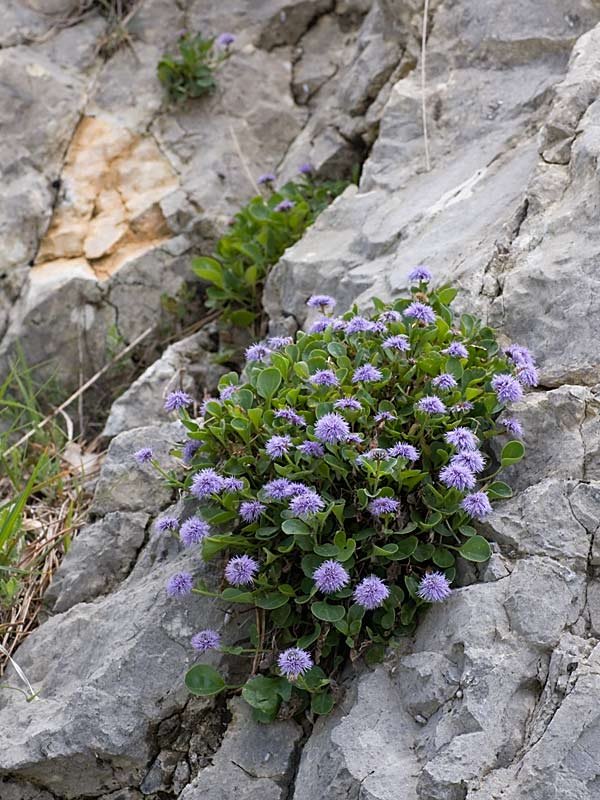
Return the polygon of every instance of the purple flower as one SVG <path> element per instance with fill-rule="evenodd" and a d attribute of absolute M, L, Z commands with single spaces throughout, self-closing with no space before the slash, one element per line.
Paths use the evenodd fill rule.
<path fill-rule="evenodd" d="M 265 450 L 271 459 L 276 459 L 284 456 L 292 445 L 291 437 L 287 435 L 274 435 L 265 443 Z"/>
<path fill-rule="evenodd" d="M 182 459 L 185 464 L 190 464 L 195 454 L 199 448 L 201 444 L 201 442 L 197 440 L 188 440 L 184 445 L 182 453 Z"/>
<path fill-rule="evenodd" d="M 310 670 L 313 665 L 313 661 L 309 653 L 305 650 L 295 647 L 284 650 L 278 657 L 278 665 L 281 672 L 288 680 L 295 680 L 301 675 Z"/>
<path fill-rule="evenodd" d="M 229 399 L 237 392 L 240 387 L 233 385 L 228 385 L 219 389 L 219 395 L 221 400 L 225 401 Z"/>
<path fill-rule="evenodd" d="M 514 344 L 505 349 L 505 353 L 514 364 L 518 367 L 535 366 L 535 359 L 527 347 Z"/>
<path fill-rule="evenodd" d="M 410 344 L 408 338 L 404 335 L 400 334 L 398 335 L 394 335 L 389 337 L 383 341 L 383 346 L 389 349 L 392 349 L 400 351 L 408 351 L 410 348 Z"/>
<path fill-rule="evenodd" d="M 438 571 L 428 573 L 421 579 L 417 593 L 420 597 L 430 603 L 442 601 L 449 597 L 452 591 L 448 580 L 443 573 Z"/>
<path fill-rule="evenodd" d="M 222 487 L 222 491 L 229 493 L 236 493 L 242 491 L 244 487 L 244 483 L 241 479 L 234 477 L 227 477 L 223 479 Z"/>
<path fill-rule="evenodd" d="M 379 577 L 372 575 L 360 581 L 353 594 L 356 603 L 368 610 L 374 609 L 381 605 L 390 594 L 389 589 Z"/>
<path fill-rule="evenodd" d="M 279 203 L 275 206 L 274 210 L 277 212 L 286 212 L 291 210 L 295 205 L 294 201 L 288 199 L 284 199 Z"/>
<path fill-rule="evenodd" d="M 435 311 L 428 305 L 414 300 L 405 310 L 403 315 L 415 319 L 426 324 L 430 324 L 435 322 L 436 318 Z"/>
<path fill-rule="evenodd" d="M 446 406 L 440 399 L 434 396 L 426 396 L 417 402 L 417 409 L 427 414 L 446 413 Z"/>
<path fill-rule="evenodd" d="M 307 440 L 296 447 L 302 453 L 307 456 L 314 457 L 323 457 L 325 453 L 323 446 L 318 442 Z"/>
<path fill-rule="evenodd" d="M 520 422 L 515 418 L 506 418 L 500 422 L 508 432 L 516 436 L 521 437 L 523 433 L 523 430 Z"/>
<path fill-rule="evenodd" d="M 314 490 L 307 490 L 293 497 L 290 502 L 289 508 L 295 516 L 305 518 L 313 515 L 322 510 L 326 506 L 323 500 Z"/>
<path fill-rule="evenodd" d="M 352 383 L 363 382 L 375 382 L 381 380 L 383 376 L 382 375 L 382 371 L 370 364 L 365 364 L 355 370 L 352 379 Z"/>
<path fill-rule="evenodd" d="M 270 173 L 265 173 L 259 176 L 258 181 L 258 185 L 269 184 L 275 182 L 276 178 L 276 174 L 268 172 Z"/>
<path fill-rule="evenodd" d="M 200 412 L 203 417 L 209 413 L 208 404 L 211 403 L 216 403 L 221 406 L 221 402 L 219 399 L 212 397 L 207 397 L 202 403 L 200 407 Z"/>
<path fill-rule="evenodd" d="M 418 449 L 412 445 L 403 442 L 399 442 L 392 447 L 388 449 L 387 453 L 389 457 L 396 457 L 403 458 L 410 462 L 418 460 L 420 453 Z"/>
<path fill-rule="evenodd" d="M 387 333 L 387 325 L 383 321 L 379 320 L 380 321 L 373 322 L 371 328 L 372 331 L 381 334 Z"/>
<path fill-rule="evenodd" d="M 475 475 L 467 467 L 455 464 L 449 464 L 442 469 L 439 474 L 440 480 L 445 486 L 458 489 L 462 491 L 471 489 L 475 486 L 476 480 Z"/>
<path fill-rule="evenodd" d="M 366 461 L 381 461 L 385 460 L 389 457 L 386 449 L 382 448 L 373 448 L 358 456 L 356 460 L 357 463 L 361 464 Z"/>
<path fill-rule="evenodd" d="M 468 350 L 462 343 L 458 342 L 453 342 L 441 352 L 456 358 L 468 358 Z"/>
<path fill-rule="evenodd" d="M 310 378 L 310 382 L 315 385 L 336 386 L 339 384 L 338 378 L 332 370 L 325 369 L 316 371 Z"/>
<path fill-rule="evenodd" d="M 267 506 L 256 500 L 243 502 L 240 506 L 239 513 L 243 521 L 250 523 L 257 521 L 265 510 Z"/>
<path fill-rule="evenodd" d="M 287 346 L 293 344 L 293 339 L 290 335 L 286 337 L 272 337 L 267 340 L 267 346 L 272 350 L 277 350 L 282 349 Z"/>
<path fill-rule="evenodd" d="M 170 577 L 166 585 L 166 590 L 169 597 L 182 597 L 190 594 L 193 587 L 193 579 L 192 575 L 186 572 L 180 572 L 182 573 L 177 573 Z"/>
<path fill-rule="evenodd" d="M 409 280 L 415 282 L 427 282 L 431 281 L 433 277 L 431 273 L 426 267 L 422 266 L 418 266 L 411 271 L 408 276 Z"/>
<path fill-rule="evenodd" d="M 539 382 L 539 376 L 537 368 L 533 365 L 526 365 L 517 369 L 517 379 L 523 386 L 530 387 L 536 387 Z"/>
<path fill-rule="evenodd" d="M 175 517 L 167 517 L 169 516 L 158 519 L 156 523 L 156 529 L 161 532 L 172 531 L 176 531 L 179 525 L 179 520 Z"/>
<path fill-rule="evenodd" d="M 253 345 L 252 345 L 245 350 L 245 357 L 247 362 L 268 362 L 271 352 L 269 348 L 262 344 L 258 343 Z"/>
<path fill-rule="evenodd" d="M 201 654 L 209 650 L 219 648 L 221 637 L 219 633 L 210 629 L 206 629 L 195 634 L 191 639 L 191 644 L 193 648 Z"/>
<path fill-rule="evenodd" d="M 224 479 L 212 468 L 207 468 L 201 470 L 195 474 L 192 480 L 192 484 L 190 490 L 193 495 L 199 499 L 202 499 L 211 495 L 219 493 L 223 488 Z"/>
<path fill-rule="evenodd" d="M 292 424 L 299 426 L 305 426 L 306 424 L 305 419 L 301 416 L 291 407 L 286 407 L 288 408 L 281 409 L 275 412 L 275 418 L 282 419 L 286 420 Z"/>
<path fill-rule="evenodd" d="M 312 165 L 310 163 L 306 162 L 307 163 L 304 163 L 299 167 L 298 172 L 303 175 L 309 175 L 313 173 L 314 169 Z"/>
<path fill-rule="evenodd" d="M 444 391 L 457 387 L 457 382 L 451 374 L 447 373 L 443 373 L 432 380 L 432 384 L 434 387 Z"/>
<path fill-rule="evenodd" d="M 398 311 L 391 309 L 386 311 L 379 315 L 378 319 L 384 323 L 397 322 L 401 320 L 402 316 Z"/>
<path fill-rule="evenodd" d="M 485 457 L 477 450 L 465 450 L 452 457 L 450 463 L 454 465 L 457 464 L 465 467 L 475 473 L 481 472 L 485 467 Z"/>
<path fill-rule="evenodd" d="M 276 500 L 282 500 L 292 496 L 294 493 L 294 485 L 287 478 L 280 478 L 269 482 L 263 487 L 263 491 L 266 497 Z"/>
<path fill-rule="evenodd" d="M 350 432 L 349 424 L 339 413 L 333 412 L 325 415 L 318 420 L 314 429 L 314 434 L 317 439 L 326 443 L 335 443 L 346 440 Z"/>
<path fill-rule="evenodd" d="M 464 413 L 469 411 L 473 409 L 474 407 L 473 403 L 466 401 L 462 401 L 452 406 L 450 410 L 454 413 Z"/>
<path fill-rule="evenodd" d="M 329 594 L 334 593 L 341 589 L 349 583 L 350 577 L 348 573 L 340 563 L 334 560 L 326 560 L 313 572 L 313 579 L 318 589 L 325 594 Z"/>
<path fill-rule="evenodd" d="M 467 495 L 462 501 L 461 506 L 470 516 L 477 520 L 482 520 L 493 511 L 488 496 L 485 492 L 481 491 Z"/>
<path fill-rule="evenodd" d="M 478 445 L 478 440 L 471 430 L 465 427 L 458 427 L 447 432 L 444 437 L 446 442 L 456 447 L 459 451 L 468 450 L 476 450 Z"/>
<path fill-rule="evenodd" d="M 148 447 L 144 447 L 135 452 L 133 457 L 138 464 L 143 464 L 151 461 L 153 457 L 153 453 L 152 449 Z"/>
<path fill-rule="evenodd" d="M 505 404 L 521 400 L 523 396 L 523 391 L 519 382 L 509 374 L 498 374 L 493 376 L 491 383 L 492 388 L 496 393 L 499 402 Z"/>
<path fill-rule="evenodd" d="M 176 390 L 168 394 L 164 404 L 164 408 L 168 413 L 185 407 L 191 404 L 193 401 L 192 397 L 188 394 L 180 390 Z"/>
<path fill-rule="evenodd" d="M 334 408 L 338 409 L 347 410 L 358 411 L 362 409 L 361 403 L 355 399 L 346 397 L 338 400 L 334 402 Z"/>
<path fill-rule="evenodd" d="M 336 305 L 336 301 L 333 297 L 326 295 L 313 295 L 307 300 L 306 305 L 312 308 L 318 308 L 322 310 L 325 308 L 329 308 L 333 309 Z"/>
<path fill-rule="evenodd" d="M 380 411 L 375 415 L 374 419 L 376 422 L 391 421 L 397 419 L 396 415 L 388 411 Z"/>
<path fill-rule="evenodd" d="M 217 45 L 221 47 L 227 47 L 232 44 L 235 40 L 235 36 L 230 33 L 225 32 L 220 34 L 217 38 Z"/>
<path fill-rule="evenodd" d="M 185 547 L 190 547 L 199 543 L 205 538 L 210 535 L 210 527 L 208 523 L 202 519 L 194 516 L 185 521 L 182 525 L 180 531 L 180 538 Z"/>
<path fill-rule="evenodd" d="M 369 510 L 372 515 L 377 517 L 397 511 L 400 505 L 399 501 L 385 497 L 381 497 L 372 500 L 368 507 Z"/>
<path fill-rule="evenodd" d="M 373 322 L 361 316 L 357 315 L 346 322 L 345 330 L 347 334 L 351 334 L 361 332 L 365 332 L 373 330 Z"/>
<path fill-rule="evenodd" d="M 363 441 L 363 437 L 364 438 L 362 434 L 352 432 L 348 434 L 346 441 L 349 443 L 354 443 L 359 444 Z"/>
<path fill-rule="evenodd" d="M 248 555 L 234 556 L 229 560 L 225 568 L 225 577 L 229 583 L 235 586 L 246 585 L 252 584 L 256 573 L 259 567 L 258 562 Z"/>
<path fill-rule="evenodd" d="M 334 331 L 345 331 L 347 325 L 346 321 L 339 317 L 331 318 L 331 326 Z"/>
<path fill-rule="evenodd" d="M 330 318 L 321 315 L 311 324 L 309 329 L 309 333 L 322 333 L 330 327 L 331 323 Z"/>

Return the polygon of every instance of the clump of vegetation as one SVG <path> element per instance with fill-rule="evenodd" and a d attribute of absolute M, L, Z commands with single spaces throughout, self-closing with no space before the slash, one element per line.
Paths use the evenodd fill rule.
<path fill-rule="evenodd" d="M 362 656 L 371 662 L 381 659 L 387 646 L 412 631 L 422 610 L 451 596 L 457 561 L 486 562 L 491 547 L 474 527 L 491 512 L 494 499 L 511 497 L 511 488 L 497 477 L 502 468 L 518 462 L 524 454 L 519 422 L 503 412 L 523 395 L 523 388 L 537 384 L 537 371 L 531 354 L 519 345 L 500 351 L 493 331 L 467 313 L 456 319 L 449 307 L 457 292 L 451 287 L 430 288 L 431 274 L 423 267 L 413 270 L 411 296 L 387 305 L 375 299 L 373 315 L 363 317 L 356 308 L 340 317 L 329 315 L 336 301 L 327 296 L 313 296 L 307 304 L 321 311 L 309 331 L 296 337 L 272 338 L 248 348 L 244 375 L 230 373 L 222 378 L 218 398 L 205 401 L 200 420 L 187 413 L 193 399 L 181 391 L 170 394 L 164 407 L 179 411 L 188 439 L 179 455 L 190 470 L 183 481 L 173 472 L 168 479 L 196 508 L 184 518 L 164 517 L 157 522 L 159 530 L 177 533 L 185 547 L 200 551 L 204 559 L 224 558 L 223 580 L 218 588 L 195 580 L 192 571 L 172 575 L 166 589 L 173 599 L 194 593 L 255 611 L 249 641 L 223 644 L 219 630 L 198 631 L 190 643 L 199 655 L 214 649 L 248 658 L 250 677 L 241 691 L 258 721 L 272 721 L 282 708 L 324 714 L 331 710 L 336 700 L 336 680 L 345 664 Z M 197 664 L 186 674 L 186 687 L 196 695 L 212 695 L 233 687 L 209 664 Z M 492 451 L 491 441 L 508 433 L 517 437 Z M 152 452 L 147 447 L 135 454 L 138 461 L 152 461 Z"/>
<path fill-rule="evenodd" d="M 215 71 L 230 54 L 229 46 L 234 42 L 233 34 L 223 33 L 218 37 L 205 38 L 200 34 L 183 33 L 178 42 L 179 56 L 164 55 L 157 66 L 158 78 L 165 88 L 170 99 L 177 103 L 200 97 L 216 89 Z"/>

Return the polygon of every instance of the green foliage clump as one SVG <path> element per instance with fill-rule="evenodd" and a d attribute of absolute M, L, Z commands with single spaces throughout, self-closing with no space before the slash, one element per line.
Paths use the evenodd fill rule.
<path fill-rule="evenodd" d="M 190 99 L 194 99 L 215 90 L 217 85 L 214 75 L 215 70 L 230 55 L 227 47 L 215 48 L 215 37 L 205 38 L 200 34 L 185 34 L 179 39 L 178 46 L 180 57 L 165 54 L 161 59 L 157 68 L 158 78 L 165 88 L 171 100 L 178 103 Z"/>

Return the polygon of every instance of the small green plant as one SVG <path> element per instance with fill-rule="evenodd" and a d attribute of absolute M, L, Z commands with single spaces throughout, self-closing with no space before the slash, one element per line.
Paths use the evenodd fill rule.
<path fill-rule="evenodd" d="M 256 196 L 237 213 L 229 232 L 219 240 L 213 257 L 198 257 L 193 260 L 192 269 L 197 276 L 209 283 L 206 306 L 222 311 L 223 320 L 242 327 L 254 325 L 256 334 L 260 331 L 262 320 L 262 293 L 264 284 L 270 270 L 279 260 L 287 248 L 299 240 L 316 218 L 348 185 L 348 181 L 314 181 L 309 175 L 298 182 L 289 182 L 268 197 Z M 262 181 L 270 186 L 271 182 Z"/>
<path fill-rule="evenodd" d="M 201 34 L 183 34 L 178 41 L 179 57 L 164 54 L 157 67 L 158 78 L 165 88 L 170 99 L 177 103 L 200 97 L 215 90 L 217 85 L 214 75 L 215 71 L 229 55 L 229 47 L 235 38 L 230 34 L 225 33 L 217 37 L 203 38 Z"/>
<path fill-rule="evenodd" d="M 186 412 L 193 399 L 182 392 L 171 393 L 164 407 L 179 411 L 189 439 L 178 454 L 191 469 L 183 481 L 172 472 L 168 480 L 197 507 L 184 521 L 167 516 L 156 523 L 161 531 L 178 531 L 184 547 L 200 549 L 205 560 L 226 557 L 221 587 L 195 582 L 191 571 L 174 574 L 167 583 L 167 593 L 174 598 L 194 593 L 255 610 L 248 641 L 223 644 L 218 630 L 199 631 L 191 641 L 199 655 L 213 649 L 250 658 L 249 678 L 241 692 L 260 722 L 275 719 L 283 702 L 291 709 L 327 714 L 336 700 L 336 679 L 345 665 L 363 655 L 371 663 L 382 658 L 386 647 L 413 630 L 422 610 L 451 596 L 457 561 L 486 562 L 491 548 L 474 526 L 491 512 L 491 501 L 512 496 L 510 487 L 498 479 L 498 472 L 524 457 L 524 445 L 516 438 L 492 450 L 491 441 L 508 433 L 520 436 L 519 421 L 503 414 L 510 404 L 521 399 L 524 387 L 537 385 L 537 371 L 530 352 L 516 345 L 500 351 L 493 331 L 467 313 L 456 319 L 449 307 L 457 292 L 449 286 L 430 289 L 430 272 L 422 267 L 413 270 L 411 296 L 387 305 L 375 299 L 373 316 L 361 316 L 355 308 L 338 318 L 321 314 L 308 332 L 248 347 L 245 374 L 230 373 L 221 379 L 218 399 L 205 401 L 199 421 Z M 187 672 L 186 685 L 193 694 L 210 695 L 232 688 L 210 664 L 198 664 Z M 313 296 L 307 304 L 323 311 L 336 303 L 329 296 Z M 136 453 L 137 460 L 153 459 L 148 448 Z"/>

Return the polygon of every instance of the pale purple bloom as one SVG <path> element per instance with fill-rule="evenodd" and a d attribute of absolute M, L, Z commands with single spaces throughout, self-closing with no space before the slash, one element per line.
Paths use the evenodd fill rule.
<path fill-rule="evenodd" d="M 339 317 L 335 317 L 337 318 L 332 318 L 331 322 L 331 326 L 334 331 L 345 331 L 347 325 L 346 321 Z"/>
<path fill-rule="evenodd" d="M 265 450 L 271 459 L 275 459 L 283 457 L 288 451 L 292 445 L 291 437 L 287 435 L 274 435 L 265 443 Z"/>
<path fill-rule="evenodd" d="M 326 443 L 335 443 L 346 440 L 350 432 L 349 424 L 339 413 L 333 412 L 325 415 L 318 420 L 314 429 L 314 434 L 317 439 Z"/>
<path fill-rule="evenodd" d="M 219 389 L 219 393 L 220 399 L 224 401 L 230 399 L 240 387 L 235 385 L 228 385 Z"/>
<path fill-rule="evenodd" d="M 381 461 L 386 460 L 389 456 L 388 451 L 383 448 L 373 448 L 358 456 L 356 460 L 359 465 L 365 461 Z"/>
<path fill-rule="evenodd" d="M 471 430 L 465 427 L 457 427 L 447 432 L 444 437 L 446 442 L 456 447 L 459 451 L 466 450 L 476 450 L 478 445 L 478 440 Z"/>
<path fill-rule="evenodd" d="M 305 163 L 304 163 L 299 167 L 298 172 L 303 175 L 311 175 L 314 170 L 313 166 L 309 163 L 307 162 Z"/>
<path fill-rule="evenodd" d="M 268 347 L 272 350 L 277 350 L 282 349 L 287 346 L 293 344 L 293 339 L 290 335 L 285 337 L 271 337 L 267 339 L 267 343 Z"/>
<path fill-rule="evenodd" d="M 396 415 L 388 411 L 380 411 L 375 415 L 374 420 L 379 423 L 379 422 L 395 420 L 397 418 Z"/>
<path fill-rule="evenodd" d="M 442 572 L 437 571 L 428 573 L 421 579 L 417 593 L 421 598 L 431 603 L 444 601 L 452 593 L 448 579 Z"/>
<path fill-rule="evenodd" d="M 468 489 L 472 489 L 475 485 L 476 481 L 475 475 L 467 467 L 455 464 L 449 464 L 442 469 L 439 474 L 440 480 L 445 486 L 458 489 L 463 492 Z"/>
<path fill-rule="evenodd" d="M 444 391 L 449 390 L 457 386 L 457 382 L 451 374 L 447 373 L 444 373 L 432 379 L 432 384 L 434 387 Z"/>
<path fill-rule="evenodd" d="M 333 309 L 336 305 L 336 301 L 333 297 L 326 295 L 313 295 L 307 300 L 306 305 L 312 308 L 318 308 L 320 309 L 329 308 Z"/>
<path fill-rule="evenodd" d="M 221 637 L 219 633 L 210 629 L 206 629 L 195 634 L 191 639 L 191 644 L 193 648 L 201 654 L 205 653 L 209 650 L 219 648 Z"/>
<path fill-rule="evenodd" d="M 234 477 L 227 477 L 223 479 L 222 487 L 222 491 L 229 493 L 236 493 L 242 491 L 244 487 L 244 483 L 241 479 Z"/>
<path fill-rule="evenodd" d="M 208 397 L 201 403 L 200 408 L 200 412 L 202 416 L 206 416 L 209 412 L 208 405 L 210 403 L 216 403 L 221 406 L 221 402 L 219 399 L 212 397 Z"/>
<path fill-rule="evenodd" d="M 307 456 L 314 457 L 323 457 L 325 453 L 323 446 L 318 442 L 307 440 L 296 447 L 302 453 Z"/>
<path fill-rule="evenodd" d="M 310 378 L 310 382 L 315 385 L 335 386 L 339 384 L 339 380 L 333 371 L 328 369 L 324 369 L 316 371 Z"/>
<path fill-rule="evenodd" d="M 526 365 L 517 369 L 517 379 L 523 386 L 530 387 L 536 387 L 539 382 L 539 376 L 537 368 L 533 365 Z"/>
<path fill-rule="evenodd" d="M 505 404 L 521 400 L 523 396 L 523 391 L 519 382 L 509 374 L 504 373 L 493 376 L 491 383 L 492 388 L 496 393 L 499 402 Z"/>
<path fill-rule="evenodd" d="M 493 511 L 488 496 L 485 492 L 480 491 L 466 496 L 461 503 L 461 507 L 472 517 L 477 520 L 482 520 Z"/>
<path fill-rule="evenodd" d="M 293 495 L 294 491 L 292 482 L 285 478 L 280 478 L 268 482 L 263 488 L 264 495 L 275 500 L 280 500 L 285 499 Z"/>
<path fill-rule="evenodd" d="M 258 179 L 258 185 L 273 183 L 276 179 L 275 173 L 263 173 Z"/>
<path fill-rule="evenodd" d="M 257 561 L 248 555 L 234 556 L 229 560 L 225 568 L 224 574 L 228 582 L 235 586 L 246 585 L 253 583 L 255 574 L 258 570 L 259 566 Z"/>
<path fill-rule="evenodd" d="M 345 440 L 349 443 L 353 443 L 360 444 L 363 440 L 363 435 L 359 433 L 356 433 L 350 432 Z"/>
<path fill-rule="evenodd" d="M 288 199 L 284 199 L 274 207 L 275 212 L 286 212 L 291 210 L 295 206 L 295 202 Z"/>
<path fill-rule="evenodd" d="M 313 661 L 309 653 L 305 650 L 295 647 L 284 650 L 278 657 L 278 665 L 281 672 L 288 680 L 295 680 L 313 667 Z"/>
<path fill-rule="evenodd" d="M 500 422 L 508 432 L 516 436 L 521 437 L 523 433 L 523 430 L 520 422 L 515 418 L 506 418 Z"/>
<path fill-rule="evenodd" d="M 347 398 L 342 398 L 334 402 L 334 408 L 338 409 L 347 410 L 358 411 L 362 409 L 362 406 L 360 402 L 353 398 Z"/>
<path fill-rule="evenodd" d="M 325 504 L 322 498 L 317 493 L 312 490 L 308 490 L 299 494 L 292 498 L 289 504 L 289 508 L 295 516 L 305 518 L 313 515 L 323 510 Z"/>
<path fill-rule="evenodd" d="M 374 323 L 371 321 L 361 316 L 357 315 L 346 321 L 345 329 L 347 334 L 362 332 L 372 331 Z"/>
<path fill-rule="evenodd" d="M 199 499 L 201 499 L 220 492 L 223 488 L 224 479 L 212 468 L 207 468 L 201 470 L 193 476 L 192 483 L 190 490 L 193 495 Z"/>
<path fill-rule="evenodd" d="M 180 538 L 185 547 L 190 547 L 199 543 L 205 538 L 210 535 L 210 526 L 205 520 L 194 516 L 185 521 L 182 525 L 180 531 Z"/>
<path fill-rule="evenodd" d="M 410 462 L 418 460 L 420 453 L 418 449 L 412 445 L 403 442 L 399 442 L 392 447 L 387 451 L 389 457 L 396 457 L 403 458 Z"/>
<path fill-rule="evenodd" d="M 193 587 L 193 578 L 191 574 L 186 572 L 180 572 L 182 573 L 177 573 L 170 577 L 166 585 L 167 594 L 171 597 L 182 597 L 190 594 Z"/>
<path fill-rule="evenodd" d="M 164 409 L 168 412 L 176 411 L 189 405 L 193 402 L 192 396 L 180 390 L 175 390 L 167 395 L 164 405 Z"/>
<path fill-rule="evenodd" d="M 391 498 L 383 497 L 372 500 L 368 507 L 371 514 L 376 517 L 391 513 L 393 513 L 398 510 L 400 504 L 399 501 Z"/>
<path fill-rule="evenodd" d="M 386 600 L 390 593 L 388 588 L 380 578 L 374 575 L 371 575 L 361 581 L 355 589 L 353 596 L 357 604 L 368 610 L 372 610 L 380 606 Z"/>
<path fill-rule="evenodd" d="M 385 323 L 396 322 L 401 320 L 402 316 L 398 311 L 391 309 L 386 311 L 379 315 L 378 319 Z"/>
<path fill-rule="evenodd" d="M 408 277 L 410 281 L 428 282 L 432 280 L 432 274 L 426 267 L 422 266 L 418 266 L 410 272 Z"/>
<path fill-rule="evenodd" d="M 469 411 L 473 409 L 474 407 L 473 403 L 466 401 L 462 401 L 452 406 L 450 410 L 454 413 L 464 413 Z"/>
<path fill-rule="evenodd" d="M 381 370 L 380 370 L 369 363 L 355 369 L 352 379 L 352 383 L 363 382 L 375 382 L 381 380 L 383 376 Z"/>
<path fill-rule="evenodd" d="M 157 520 L 156 525 L 156 529 L 161 532 L 172 531 L 176 531 L 179 525 L 179 520 L 175 517 L 163 517 Z"/>
<path fill-rule="evenodd" d="M 475 473 L 481 472 L 485 467 L 485 457 L 477 450 L 465 450 L 452 457 L 450 463 L 463 466 Z"/>
<path fill-rule="evenodd" d="M 252 345 L 245 350 L 245 357 L 248 362 L 264 362 L 268 361 L 271 353 L 270 349 L 263 344 L 258 343 Z"/>
<path fill-rule="evenodd" d="M 294 496 L 308 492 L 314 491 L 305 484 L 301 482 L 290 482 L 290 496 Z"/>
<path fill-rule="evenodd" d="M 199 448 L 201 444 L 201 442 L 197 440 L 191 440 L 191 439 L 185 442 L 182 453 L 182 459 L 185 464 L 188 464 L 192 461 L 193 457 Z"/>
<path fill-rule="evenodd" d="M 373 322 L 372 325 L 371 330 L 376 333 L 383 334 L 387 332 L 387 325 L 383 321 L 379 320 L 380 321 Z"/>
<path fill-rule="evenodd" d="M 410 344 L 407 336 L 401 334 L 397 334 L 389 337 L 382 342 L 383 346 L 387 348 L 396 350 L 401 351 L 408 351 L 410 348 Z"/>
<path fill-rule="evenodd" d="M 134 453 L 134 458 L 136 462 L 140 465 L 151 461 L 153 457 L 153 453 L 152 449 L 148 447 L 144 447 Z"/>
<path fill-rule="evenodd" d="M 325 594 L 329 594 L 337 592 L 349 583 L 350 577 L 348 573 L 340 563 L 334 560 L 327 560 L 320 565 L 313 573 L 313 578 L 318 589 Z"/>
<path fill-rule="evenodd" d="M 217 45 L 221 47 L 227 47 L 232 44 L 235 40 L 235 36 L 230 33 L 225 32 L 220 34 L 217 38 Z"/>
<path fill-rule="evenodd" d="M 417 406 L 418 410 L 428 414 L 445 413 L 446 411 L 446 406 L 437 396 L 426 396 L 418 401 Z"/>
<path fill-rule="evenodd" d="M 403 315 L 415 319 L 426 324 L 430 324 L 435 322 L 436 316 L 434 310 L 428 305 L 414 300 L 405 310 Z"/>
<path fill-rule="evenodd" d="M 528 348 L 514 344 L 505 349 L 506 355 L 510 358 L 515 365 L 519 367 L 534 366 L 535 360 Z"/>
<path fill-rule="evenodd" d="M 330 327 L 331 323 L 330 318 L 321 315 L 317 319 L 313 321 L 309 328 L 309 333 L 322 333 Z"/>
<path fill-rule="evenodd" d="M 265 510 L 266 506 L 258 500 L 244 502 L 240 505 L 239 514 L 243 521 L 250 523 L 257 521 Z"/>
<path fill-rule="evenodd" d="M 460 342 L 453 342 L 441 352 L 456 358 L 468 358 L 468 351 L 466 347 Z"/>
<path fill-rule="evenodd" d="M 292 407 L 286 407 L 288 408 L 281 409 L 275 412 L 275 418 L 282 419 L 295 425 L 300 426 L 305 426 L 306 423 L 304 418 L 298 414 Z"/>

